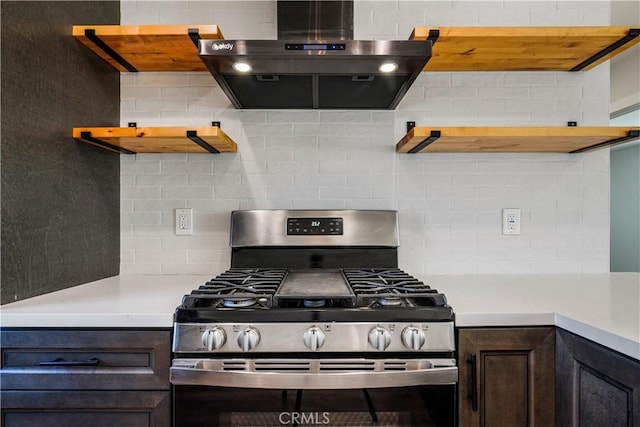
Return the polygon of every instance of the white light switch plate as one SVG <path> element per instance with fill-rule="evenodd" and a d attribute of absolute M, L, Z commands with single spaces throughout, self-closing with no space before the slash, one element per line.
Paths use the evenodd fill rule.
<path fill-rule="evenodd" d="M 502 211 L 502 233 L 505 235 L 519 235 L 521 228 L 521 216 L 520 209 L 512 208 L 504 208 Z"/>

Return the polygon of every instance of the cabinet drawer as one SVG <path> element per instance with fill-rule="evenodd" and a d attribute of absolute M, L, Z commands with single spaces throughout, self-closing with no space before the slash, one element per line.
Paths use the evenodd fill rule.
<path fill-rule="evenodd" d="M 1 400 L 2 414 L 2 425 L 6 427 L 21 427 L 25 426 L 54 427 L 84 426 L 99 427 L 127 426 L 132 427 L 169 427 L 171 423 L 170 391 L 133 392 L 121 391 L 68 392 L 54 391 L 3 391 Z"/>
<path fill-rule="evenodd" d="M 170 345 L 171 335 L 168 330 L 95 330 L 17 329 L 1 331 L 2 365 L 0 371 L 0 378 L 3 390 L 132 390 L 138 389 L 155 390 L 169 390 Z"/>

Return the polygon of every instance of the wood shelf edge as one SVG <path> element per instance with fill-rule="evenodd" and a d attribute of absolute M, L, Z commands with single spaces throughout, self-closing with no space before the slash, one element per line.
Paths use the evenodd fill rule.
<path fill-rule="evenodd" d="M 590 38 L 591 37 L 624 37 L 635 27 L 627 26 L 528 26 L 486 27 L 474 26 L 466 27 L 430 27 L 422 26 L 420 27 L 414 27 L 413 31 L 409 39 L 423 41 L 428 37 L 430 30 L 439 30 L 441 36 L 464 38 L 491 37 L 501 38 L 508 37 L 539 37 L 543 36 L 550 37 L 570 36 Z"/>
<path fill-rule="evenodd" d="M 405 134 L 396 145 L 396 152 L 403 153 L 450 152 L 541 152 L 574 153 L 615 145 L 640 138 L 640 127 L 612 127 L 602 126 L 600 127 L 415 127 Z M 438 132 L 437 138 L 434 138 L 434 132 Z M 422 149 L 415 150 L 423 143 Z"/>
<path fill-rule="evenodd" d="M 209 38 L 223 39 L 224 38 L 219 26 L 212 24 L 194 24 L 192 25 L 184 24 L 182 25 L 73 25 L 71 34 L 75 37 L 84 37 L 85 29 L 94 29 L 97 35 L 104 36 L 132 36 L 143 35 L 172 36 L 186 34 L 189 28 L 198 28 L 200 35 Z"/>
<path fill-rule="evenodd" d="M 231 153 L 237 152 L 237 144 L 223 130 L 216 126 L 209 127 L 83 127 L 73 128 L 72 137 L 78 141 L 94 145 L 112 151 L 129 154 L 142 153 Z"/>
<path fill-rule="evenodd" d="M 192 24 L 194 25 L 154 25 L 132 26 L 110 25 L 77 25 L 72 28 L 72 36 L 120 72 L 157 71 L 207 71 L 206 66 L 201 61 L 195 46 L 198 38 L 215 39 L 224 39 L 220 28 L 216 25 Z M 197 29 L 197 35 L 190 34 L 191 29 Z"/>
<path fill-rule="evenodd" d="M 463 71 L 587 71 L 640 43 L 640 25 L 634 27 L 622 26 L 542 27 L 538 26 L 524 27 L 414 27 L 409 39 L 421 41 L 428 39 L 430 31 L 437 30 L 439 35 L 433 49 L 434 54 L 423 70 L 444 72 Z M 522 51 L 517 61 L 513 58 L 501 63 L 499 50 L 500 44 L 506 44 L 509 52 Z M 552 51 L 567 51 L 566 58 L 558 58 L 555 53 L 548 57 L 544 55 Z M 495 40 L 495 47 L 487 51 L 485 46 L 488 40 Z M 529 64 L 522 56 L 526 51 L 535 61 Z M 530 53 L 538 44 L 539 55 L 534 55 Z M 485 49 L 484 52 L 476 51 L 476 47 Z M 526 44 L 518 44 L 525 39 L 529 39 Z M 479 43 L 472 43 L 477 39 Z"/>

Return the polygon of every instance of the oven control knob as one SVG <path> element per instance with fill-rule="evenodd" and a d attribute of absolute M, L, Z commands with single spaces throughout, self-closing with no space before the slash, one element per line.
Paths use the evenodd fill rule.
<path fill-rule="evenodd" d="M 224 330 L 218 327 L 214 327 L 205 331 L 202 336 L 202 340 L 203 344 L 208 351 L 216 350 L 220 348 L 225 344 L 226 340 L 226 334 Z"/>
<path fill-rule="evenodd" d="M 378 350 L 381 351 L 385 350 L 390 344 L 391 340 L 391 333 L 386 329 L 382 327 L 378 326 L 379 327 L 372 328 L 369 333 L 368 336 L 369 343 Z"/>
<path fill-rule="evenodd" d="M 313 351 L 317 351 L 321 347 L 322 347 L 325 341 L 325 335 L 323 331 L 319 328 L 315 326 L 309 328 L 304 332 L 303 337 L 303 341 L 306 347 Z"/>
<path fill-rule="evenodd" d="M 422 329 L 412 326 L 408 326 L 403 330 L 401 335 L 403 344 L 408 348 L 414 350 L 420 350 L 423 346 L 425 344 L 426 338 L 424 331 Z"/>
<path fill-rule="evenodd" d="M 257 329 L 250 327 L 246 327 L 248 328 L 243 329 L 238 332 L 237 341 L 238 345 L 244 352 L 248 352 L 257 346 L 260 341 L 260 335 Z"/>

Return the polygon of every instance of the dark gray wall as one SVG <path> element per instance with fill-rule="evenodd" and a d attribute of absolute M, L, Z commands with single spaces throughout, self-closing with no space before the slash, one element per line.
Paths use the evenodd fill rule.
<path fill-rule="evenodd" d="M 120 24 L 120 2 L 90 1 L 55 2 L 1 1 L 1 8 L 1 242 L 1 303 L 6 303 L 119 274 L 119 155 L 75 142 L 71 136 L 72 128 L 79 126 L 113 126 L 119 124 L 119 73 L 71 37 L 72 25 L 95 24 Z"/>

